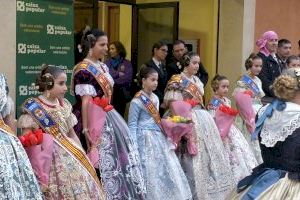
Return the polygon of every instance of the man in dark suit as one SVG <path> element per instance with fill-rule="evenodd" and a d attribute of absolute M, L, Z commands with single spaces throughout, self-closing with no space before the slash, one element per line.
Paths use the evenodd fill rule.
<path fill-rule="evenodd" d="M 286 39 L 280 39 L 278 42 L 278 47 L 276 56 L 279 58 L 279 63 L 282 67 L 284 69 L 287 67 L 286 64 L 287 59 L 291 54 L 292 45 L 290 41 Z"/>
<path fill-rule="evenodd" d="M 168 79 L 167 80 L 168 77 L 165 64 L 165 60 L 167 55 L 168 49 L 167 44 L 163 42 L 160 41 L 155 43 L 152 48 L 152 58 L 141 66 L 145 66 L 150 67 L 157 71 L 159 77 L 158 81 L 158 85 L 156 90 L 154 92 L 158 97 L 161 105 L 163 103 L 164 93 L 164 91 L 166 87 Z M 164 111 L 161 107 L 160 110 L 160 114 L 162 115 Z"/>
<path fill-rule="evenodd" d="M 183 68 L 180 64 L 180 60 L 182 57 L 188 50 L 187 50 L 185 42 L 181 40 L 176 40 L 173 44 L 173 57 L 170 61 L 167 66 L 168 79 L 170 79 L 172 75 L 176 74 L 180 74 L 183 70 Z M 201 81 L 204 85 L 204 87 L 207 83 L 208 79 L 208 74 L 205 69 L 202 63 L 200 61 L 199 69 L 196 75 L 197 76 L 198 76 Z"/>
<path fill-rule="evenodd" d="M 278 57 L 276 54 L 278 46 L 278 35 L 273 31 L 268 31 L 263 34 L 263 36 L 256 43 L 256 44 L 260 49 L 259 53 L 257 55 L 261 57 L 263 61 L 263 64 L 262 69 L 259 75 L 257 76 L 261 79 L 262 83 L 262 87 L 265 93 L 265 97 L 262 98 L 262 100 L 263 104 L 270 103 L 275 97 L 275 95 L 271 87 L 271 86 L 276 78 L 281 75 L 283 68 Z"/>

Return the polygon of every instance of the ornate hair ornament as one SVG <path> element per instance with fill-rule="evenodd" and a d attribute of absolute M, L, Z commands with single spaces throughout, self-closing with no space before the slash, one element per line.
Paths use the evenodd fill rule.
<path fill-rule="evenodd" d="M 48 86 L 52 86 L 53 84 L 53 80 L 54 80 L 53 76 L 49 73 L 46 73 L 41 77 L 45 78 L 45 84 Z M 50 79 L 51 79 L 51 81 L 47 81 Z"/>
<path fill-rule="evenodd" d="M 182 58 L 183 62 L 182 64 L 185 66 L 188 66 L 190 63 L 190 59 L 191 59 L 189 55 L 188 54 L 184 54 L 186 55 L 183 55 L 183 60 Z"/>
<path fill-rule="evenodd" d="M 297 81 L 298 88 L 300 88 L 300 69 L 299 68 L 295 68 L 294 71 Z"/>

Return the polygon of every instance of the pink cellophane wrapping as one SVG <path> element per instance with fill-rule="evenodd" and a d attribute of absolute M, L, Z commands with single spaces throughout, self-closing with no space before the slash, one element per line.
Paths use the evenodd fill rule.
<path fill-rule="evenodd" d="M 163 129 L 165 133 L 172 141 L 175 145 L 177 147 L 180 141 L 183 137 L 187 139 L 187 146 L 189 154 L 194 155 L 196 155 L 198 151 L 194 140 L 195 140 L 193 132 L 193 124 L 191 123 L 177 123 L 170 121 L 166 119 L 162 119 L 161 124 Z M 170 107 L 172 115 L 176 115 L 191 119 L 191 110 L 192 106 L 188 103 L 183 101 L 175 101 L 170 104 Z"/>
<path fill-rule="evenodd" d="M 91 141 L 91 146 L 87 153 L 87 155 L 90 160 L 95 168 L 98 168 L 99 157 L 99 153 L 97 149 L 97 146 L 100 140 L 105 122 L 106 118 L 106 113 L 103 109 L 103 108 L 95 104 L 91 101 L 88 106 L 88 124 L 89 134 Z"/>
<path fill-rule="evenodd" d="M 33 169 L 40 183 L 44 185 L 48 185 L 50 169 L 51 169 L 51 165 L 53 157 L 52 152 L 53 154 L 53 145 L 54 141 L 52 136 L 48 134 L 43 134 L 43 140 L 41 144 L 28 147 L 25 147 L 25 148 Z"/>
<path fill-rule="evenodd" d="M 230 129 L 235 119 L 235 116 L 224 112 L 219 109 L 217 109 L 215 113 L 215 121 L 217 126 L 220 133 L 220 135 L 222 139 L 228 136 Z"/>
<path fill-rule="evenodd" d="M 250 133 L 251 134 L 254 132 L 255 128 L 255 112 L 252 106 L 252 99 L 250 95 L 242 92 L 237 92 L 234 96 L 238 110 L 239 110 L 240 115 L 245 122 L 248 130 Z"/>

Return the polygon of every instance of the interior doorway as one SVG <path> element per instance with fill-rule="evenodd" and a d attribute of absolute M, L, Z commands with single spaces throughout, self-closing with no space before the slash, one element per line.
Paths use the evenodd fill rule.
<path fill-rule="evenodd" d="M 140 65 L 151 58 L 151 49 L 154 42 L 162 40 L 168 43 L 171 43 L 178 38 L 178 24 L 179 2 L 157 3 L 141 3 L 137 4 L 135 0 L 104 0 L 100 1 L 96 0 L 74 0 L 74 21 L 75 41 L 77 50 L 80 43 L 83 30 L 88 27 L 96 27 L 108 33 L 109 42 L 120 41 L 124 44 L 128 54 L 127 58 L 131 61 L 135 72 L 138 70 Z M 81 60 L 77 57 L 76 61 Z"/>

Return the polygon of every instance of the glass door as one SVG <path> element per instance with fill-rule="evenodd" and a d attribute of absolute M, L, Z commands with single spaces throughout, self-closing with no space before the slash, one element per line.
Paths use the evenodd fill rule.
<path fill-rule="evenodd" d="M 144 63 L 152 57 L 152 46 L 155 42 L 159 41 L 163 41 L 172 44 L 174 40 L 178 39 L 178 12 L 179 2 L 169 2 L 167 3 L 156 3 L 136 4 L 133 9 L 132 24 L 132 61 L 133 65 L 137 71 L 143 63 Z"/>

